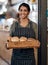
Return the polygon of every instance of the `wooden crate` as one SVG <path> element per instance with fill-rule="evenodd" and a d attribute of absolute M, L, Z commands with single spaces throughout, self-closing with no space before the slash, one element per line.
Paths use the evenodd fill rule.
<path fill-rule="evenodd" d="M 34 39 L 35 40 L 27 41 L 22 41 L 16 42 L 8 41 L 7 44 L 7 48 L 11 49 L 14 48 L 39 48 L 40 46 L 40 42 L 39 41 Z"/>

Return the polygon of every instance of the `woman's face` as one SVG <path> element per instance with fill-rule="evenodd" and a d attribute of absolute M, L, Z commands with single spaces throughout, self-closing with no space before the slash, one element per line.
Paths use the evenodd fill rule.
<path fill-rule="evenodd" d="M 21 6 L 19 10 L 19 17 L 20 19 L 24 19 L 28 17 L 29 13 L 28 9 L 24 6 Z"/>

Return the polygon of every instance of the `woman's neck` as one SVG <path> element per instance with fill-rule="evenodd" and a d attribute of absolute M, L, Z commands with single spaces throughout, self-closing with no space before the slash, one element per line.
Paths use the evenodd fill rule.
<path fill-rule="evenodd" d="M 26 27 L 28 25 L 29 21 L 29 19 L 27 18 L 25 19 L 20 19 L 20 24 L 22 27 Z"/>
<path fill-rule="evenodd" d="M 27 18 L 23 19 L 20 19 L 20 23 L 27 23 L 29 19 Z"/>

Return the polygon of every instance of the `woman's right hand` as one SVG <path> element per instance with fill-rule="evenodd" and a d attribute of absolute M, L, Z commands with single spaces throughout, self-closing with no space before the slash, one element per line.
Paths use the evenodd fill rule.
<path fill-rule="evenodd" d="M 11 41 L 11 38 L 13 37 L 8 36 L 7 41 L 7 42 Z"/>

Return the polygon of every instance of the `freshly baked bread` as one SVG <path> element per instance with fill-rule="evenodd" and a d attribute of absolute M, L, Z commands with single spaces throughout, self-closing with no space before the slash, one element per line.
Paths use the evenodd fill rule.
<path fill-rule="evenodd" d="M 22 36 L 21 38 L 20 36 L 20 41 L 27 41 L 27 38 Z"/>
<path fill-rule="evenodd" d="M 28 38 L 28 41 L 32 41 L 33 44 L 34 42 L 34 47 L 40 47 L 40 41 L 36 39 L 32 38 Z"/>
<path fill-rule="evenodd" d="M 13 42 L 18 42 L 19 41 L 19 37 L 12 37 L 11 40 Z"/>
<path fill-rule="evenodd" d="M 32 38 L 28 38 L 28 41 L 34 41 L 34 39 Z"/>

